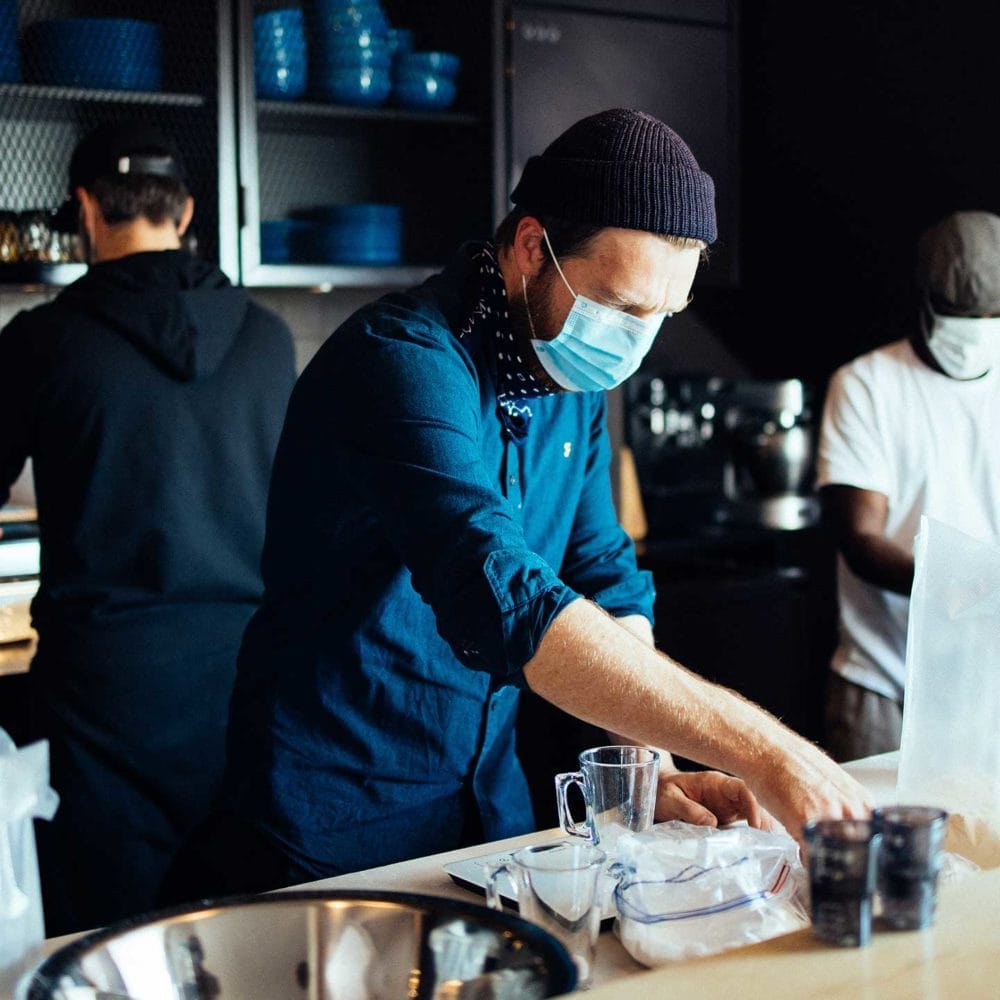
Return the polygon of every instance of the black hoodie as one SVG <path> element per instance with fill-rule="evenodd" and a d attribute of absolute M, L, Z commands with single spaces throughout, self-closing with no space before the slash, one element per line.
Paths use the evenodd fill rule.
<path fill-rule="evenodd" d="M 30 455 L 33 465 L 42 548 L 41 587 L 32 610 L 43 641 L 66 628 L 111 623 L 202 603 L 254 605 L 261 595 L 259 563 L 270 469 L 294 376 L 294 351 L 289 331 L 280 319 L 257 305 L 215 267 L 178 250 L 135 254 L 96 265 L 51 302 L 17 315 L 0 336 L 0 501 Z"/>

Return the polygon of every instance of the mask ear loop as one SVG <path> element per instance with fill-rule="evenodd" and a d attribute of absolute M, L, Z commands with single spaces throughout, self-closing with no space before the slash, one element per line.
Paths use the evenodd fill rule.
<path fill-rule="evenodd" d="M 543 226 L 543 235 L 551 257 L 560 276 L 570 293 L 575 299 L 577 295 L 566 278 L 555 255 L 548 236 L 547 231 Z"/>
<path fill-rule="evenodd" d="M 531 331 L 532 339 L 536 339 L 530 308 L 527 297 L 526 280 L 525 276 L 522 272 L 521 276 L 522 280 L 522 287 L 526 314 L 528 321 L 529 327 Z"/>

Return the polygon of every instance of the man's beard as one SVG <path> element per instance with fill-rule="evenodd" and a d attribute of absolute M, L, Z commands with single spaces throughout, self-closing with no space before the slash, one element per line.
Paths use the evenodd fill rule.
<path fill-rule="evenodd" d="M 555 269 L 547 263 L 536 277 L 526 283 L 528 301 L 523 294 L 510 297 L 508 303 L 509 329 L 513 336 L 517 351 L 525 360 L 531 374 L 547 392 L 562 392 L 566 390 L 552 379 L 540 362 L 531 343 L 532 339 L 551 340 L 558 334 L 559 329 L 553 317 L 551 298 Z"/>

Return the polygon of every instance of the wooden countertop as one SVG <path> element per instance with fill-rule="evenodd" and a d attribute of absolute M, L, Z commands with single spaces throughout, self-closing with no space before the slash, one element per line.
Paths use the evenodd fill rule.
<path fill-rule="evenodd" d="M 934 927 L 922 932 L 877 931 L 866 949 L 838 948 L 817 943 L 809 929 L 715 956 L 678 962 L 649 971 L 630 957 L 611 930 L 600 934 L 592 988 L 587 995 L 594 1000 L 633 1000 L 648 997 L 697 997 L 701 1000 L 810 1000 L 917 1000 L 962 1000 L 1000 996 L 1000 869 L 972 874 L 940 887 L 938 918 Z M 561 837 L 557 829 L 514 839 L 333 878 L 296 888 L 371 889 L 418 892 L 468 899 L 472 893 L 455 885 L 441 869 L 444 863 Z M 894 800 L 898 754 L 894 752 L 851 763 L 846 768 L 871 791 L 878 804 Z"/>
<path fill-rule="evenodd" d="M 814 939 L 809 929 L 718 955 L 671 964 L 590 991 L 590 1000 L 621 1000 L 638 997 L 697 997 L 701 1000 L 832 1000 L 837 997 L 846 1000 L 968 1000 L 1000 996 L 1000 868 L 965 876 L 961 881 L 940 887 L 939 912 L 935 926 L 921 932 L 874 931 L 870 945 L 860 949 L 825 946 Z"/>
<path fill-rule="evenodd" d="M 0 677 L 7 675 L 23 674 L 28 672 L 37 644 L 37 637 L 21 642 L 0 644 Z"/>
<path fill-rule="evenodd" d="M 701 1000 L 822 1000 L 959 1000 L 1000 996 L 1000 868 L 971 874 L 941 886 L 937 924 L 928 930 L 911 932 L 875 931 L 870 945 L 860 949 L 823 946 L 806 930 L 714 956 L 678 962 L 649 971 L 633 960 L 611 931 L 600 934 L 591 1000 L 630 1000 L 647 997 L 697 997 Z M 467 900 L 477 898 L 453 882 L 441 867 L 446 863 L 561 837 L 559 830 L 551 830 L 323 880 L 289 888 L 321 890 L 358 889 L 416 892 Z M 848 764 L 847 769 L 863 782 L 880 804 L 894 799 L 897 753 Z M 46 955 L 72 939 L 74 935 L 45 942 Z"/>

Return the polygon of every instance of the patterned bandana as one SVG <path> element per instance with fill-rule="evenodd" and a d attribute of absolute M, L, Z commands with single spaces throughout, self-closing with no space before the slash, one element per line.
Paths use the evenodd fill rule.
<path fill-rule="evenodd" d="M 488 242 L 474 249 L 471 259 L 477 270 L 475 287 L 471 297 L 475 307 L 459 332 L 459 339 L 475 334 L 479 335 L 483 344 L 494 343 L 496 350 L 498 411 L 501 421 L 515 443 L 520 443 L 525 438 L 533 412 L 525 400 L 551 394 L 532 374 L 510 329 L 506 290 L 497 262 L 495 248 Z"/>

